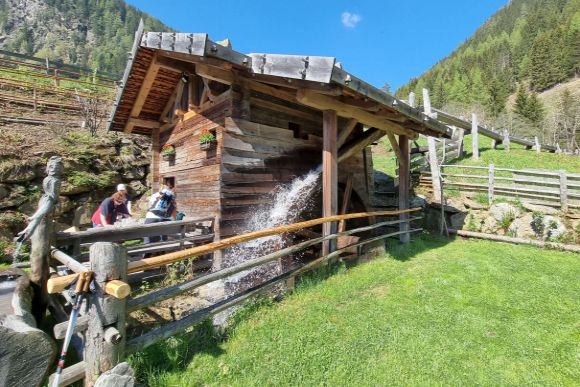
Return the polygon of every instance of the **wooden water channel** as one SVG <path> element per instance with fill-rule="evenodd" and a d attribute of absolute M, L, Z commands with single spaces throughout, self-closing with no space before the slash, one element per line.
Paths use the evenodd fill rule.
<path fill-rule="evenodd" d="M 90 245 L 89 266 L 58 250 L 53 250 L 52 256 L 74 273 L 52 277 L 48 283 L 48 289 L 54 298 L 58 292 L 66 296 L 65 288 L 73 282 L 81 271 L 93 271 L 96 284 L 95 289 L 88 297 L 88 312 L 80 316 L 75 330 L 75 334 L 84 334 L 83 360 L 64 369 L 61 385 L 66 385 L 83 379 L 86 386 L 93 385 L 98 375 L 110 369 L 123 360 L 126 355 L 143 349 L 161 340 L 168 338 L 209 317 L 270 289 L 275 285 L 333 260 L 339 260 L 344 252 L 352 258 L 364 255 L 372 251 L 372 247 L 383 246 L 385 238 L 402 236 L 421 231 L 421 227 L 414 227 L 412 223 L 422 219 L 416 213 L 420 208 L 406 210 L 357 213 L 320 218 L 248 233 L 148 258 L 139 258 L 136 252 L 152 251 L 159 246 L 132 247 L 128 249 L 111 242 L 170 232 L 179 236 L 176 241 L 163 242 L 165 248 L 184 248 L 175 244 L 196 243 L 204 237 L 211 240 L 211 219 L 200 219 L 183 222 L 178 221 L 114 230 L 92 230 L 69 234 L 61 234 L 57 239 L 60 245 L 74 246 L 75 254 L 80 260 L 84 255 L 79 247 Z M 202 286 L 284 258 L 331 240 L 339 240 L 337 249 L 296 265 L 288 271 L 266 278 L 262 281 L 176 320 L 168 322 L 139 336 L 127 337 L 126 321 L 130 313 L 147 308 L 152 305 L 190 292 Z M 311 237 L 261 256 L 250 259 L 236 265 L 202 275 L 178 284 L 164 287 L 136 297 L 129 297 L 129 282 L 153 270 L 159 270 L 170 264 L 190 259 L 198 260 L 215 252 L 261 238 L 278 235 L 305 235 L 302 231 L 317 226 L 356 219 L 367 221 L 369 225 L 323 236 L 310 232 Z M 66 329 L 66 321 L 54 327 L 55 337 L 62 338 Z M 185 230 L 194 228 L 205 232 L 196 236 L 187 236 Z M 383 217 L 397 217 L 387 220 Z M 137 256 L 133 261 L 129 256 Z M 341 239 L 348 242 L 340 244 Z"/>

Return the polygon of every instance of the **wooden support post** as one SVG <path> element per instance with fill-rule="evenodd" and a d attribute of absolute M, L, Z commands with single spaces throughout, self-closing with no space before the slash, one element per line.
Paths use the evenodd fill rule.
<path fill-rule="evenodd" d="M 106 283 L 113 280 L 127 281 L 127 259 L 125 247 L 107 242 L 97 242 L 90 247 L 90 256 L 91 270 L 95 273 L 94 277 L 96 290 L 88 296 L 89 310 L 89 323 L 86 336 L 84 359 L 86 363 L 85 386 L 93 386 L 99 375 L 109 370 L 124 359 L 125 339 L 126 299 L 119 299 L 105 294 Z M 112 342 L 108 342 L 106 333 L 112 327 L 118 332 L 117 339 Z"/>
<path fill-rule="evenodd" d="M 560 147 L 559 143 L 556 143 L 556 149 L 555 153 L 560 154 L 562 153 L 562 151 Z"/>
<path fill-rule="evenodd" d="M 567 175 L 565 170 L 560 170 L 559 172 L 560 188 L 560 194 L 561 208 L 562 212 L 567 212 L 568 210 L 568 204 L 567 183 Z"/>
<path fill-rule="evenodd" d="M 428 154 L 429 164 L 431 173 L 433 194 L 434 198 L 436 202 L 440 203 L 442 202 L 441 193 L 441 184 L 439 167 L 437 158 L 436 149 L 435 139 L 432 137 L 428 137 L 428 145 L 429 149 Z"/>
<path fill-rule="evenodd" d="M 494 164 L 490 164 L 489 166 L 488 179 L 488 201 L 490 206 L 493 202 L 494 198 L 494 184 L 495 180 L 494 171 Z"/>
<path fill-rule="evenodd" d="M 160 188 L 160 152 L 161 148 L 160 141 L 160 129 L 152 129 L 151 136 L 152 146 L 152 150 L 151 168 L 150 172 L 152 176 L 152 192 L 158 192 Z"/>
<path fill-rule="evenodd" d="M 36 111 L 37 109 L 37 91 L 35 87 L 33 89 L 33 110 Z"/>
<path fill-rule="evenodd" d="M 541 151 L 541 145 L 537 136 L 535 136 L 534 139 L 535 145 L 535 149 L 537 153 L 540 153 Z"/>
<path fill-rule="evenodd" d="M 429 116 L 433 115 L 432 114 L 431 105 L 430 100 L 429 93 L 428 89 L 424 88 L 422 89 L 423 97 L 423 101 L 424 113 Z"/>
<path fill-rule="evenodd" d="M 472 115 L 472 159 L 475 160 L 479 160 L 478 128 L 478 123 L 477 116 L 474 112 Z"/>
<path fill-rule="evenodd" d="M 353 186 L 353 175 L 349 173 L 347 180 L 341 208 L 341 210 L 340 215 L 345 214 L 347 213 Z M 338 228 L 338 232 L 342 232 L 345 230 L 345 226 L 346 226 L 345 220 L 340 220 Z"/>
<path fill-rule="evenodd" d="M 510 148 L 510 140 L 509 135 L 507 129 L 505 129 L 503 135 L 503 140 L 504 150 L 507 152 L 509 152 Z"/>
<path fill-rule="evenodd" d="M 410 170 L 410 160 L 409 137 L 401 135 L 399 138 L 399 145 L 402 158 L 399 162 L 399 208 L 400 210 L 409 208 Z M 400 243 L 407 243 L 410 241 L 409 226 L 409 222 L 404 222 L 400 224 L 400 231 L 405 233 L 400 234 Z M 405 220 L 409 219 L 409 213 L 400 214 L 400 220 Z"/>
<path fill-rule="evenodd" d="M 323 161 L 322 165 L 323 205 L 323 217 L 336 215 L 337 209 L 337 115 L 335 110 L 325 110 L 323 113 Z M 335 233 L 336 229 L 335 223 L 325 223 L 323 226 L 323 236 L 329 235 Z M 323 244 L 323 255 L 327 255 L 334 250 L 335 241 L 325 241 Z"/>

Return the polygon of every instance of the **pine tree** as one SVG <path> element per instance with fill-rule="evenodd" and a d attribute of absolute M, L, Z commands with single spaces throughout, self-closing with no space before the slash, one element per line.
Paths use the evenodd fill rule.
<path fill-rule="evenodd" d="M 539 99 L 537 93 L 533 92 L 528 96 L 526 110 L 524 116 L 528 119 L 537 127 L 539 127 L 543 120 L 545 116 L 545 109 L 542 103 Z"/>
<path fill-rule="evenodd" d="M 519 86 L 516 96 L 515 104 L 514 105 L 513 112 L 521 116 L 526 116 L 528 107 L 528 96 L 523 86 Z"/>

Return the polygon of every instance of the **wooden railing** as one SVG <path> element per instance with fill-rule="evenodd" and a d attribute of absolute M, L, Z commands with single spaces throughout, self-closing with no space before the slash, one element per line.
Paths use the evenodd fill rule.
<path fill-rule="evenodd" d="M 110 242 L 116 240 L 134 237 L 136 230 L 130 231 L 119 229 L 117 233 L 91 230 L 82 233 L 60 234 L 58 240 L 60 244 L 81 246 L 91 242 L 90 261 L 91 270 L 95 271 L 96 289 L 89 297 L 89 314 L 79 317 L 75 333 L 85 332 L 88 347 L 84 348 L 85 356 L 82 362 L 68 366 L 63 373 L 63 385 L 85 378 L 85 386 L 94 383 L 95 376 L 109 369 L 122 360 L 125 354 L 141 350 L 159 341 L 183 331 L 194 324 L 212 315 L 231 307 L 273 287 L 277 283 L 294 277 L 340 256 L 344 252 L 356 251 L 357 256 L 365 252 L 363 247 L 396 236 L 421 231 L 421 228 L 411 228 L 411 223 L 420 220 L 420 216 L 409 216 L 421 209 L 416 208 L 405 210 L 349 214 L 316 219 L 240 235 L 168 254 L 128 262 L 125 249 Z M 124 293 L 118 289 L 125 284 L 131 274 L 138 275 L 144 271 L 161 268 L 169 264 L 199 257 L 257 239 L 275 235 L 288 235 L 311 227 L 350 219 L 367 219 L 373 224 L 325 236 L 315 237 L 220 270 L 180 283 L 156 290 L 150 293 L 127 299 L 120 297 Z M 349 237 L 348 242 L 330 253 L 294 267 L 285 273 L 266 279 L 262 282 L 179 319 L 165 324 L 139 336 L 126 338 L 125 322 L 129 313 L 146 308 L 152 305 L 184 294 L 202 286 L 275 261 L 328 241 L 343 239 Z M 67 284 L 71 283 L 80 271 L 89 270 L 86 266 L 66 254 L 53 252 L 53 256 L 75 273 L 49 279 L 48 288 L 51 293 L 63 292 Z M 114 328 L 117 339 L 114 345 L 105 341 L 104 329 Z M 55 325 L 55 337 L 63 337 L 65 330 L 65 322 Z M 376 217 L 398 216 L 399 219 L 375 221 Z M 140 230 L 147 234 L 153 233 L 153 229 L 145 226 Z M 106 238 L 109 242 L 98 242 L 100 236 Z M 388 227 L 395 227 L 395 230 L 384 231 Z M 110 319 L 113 315 L 119 318 Z"/>
<path fill-rule="evenodd" d="M 557 171 L 536 170 L 528 169 L 522 170 L 507 168 L 497 168 L 492 164 L 487 167 L 458 165 L 441 165 L 444 189 L 457 189 L 461 191 L 481 193 L 486 195 L 490 204 L 498 197 L 502 197 L 561 208 L 565 213 L 570 208 L 580 208 L 580 174 L 569 173 L 563 170 Z M 423 171 L 420 176 L 419 185 L 424 187 L 432 188 L 431 172 Z"/>

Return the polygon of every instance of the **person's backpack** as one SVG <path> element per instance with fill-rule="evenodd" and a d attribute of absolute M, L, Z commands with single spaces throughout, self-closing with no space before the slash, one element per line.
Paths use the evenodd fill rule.
<path fill-rule="evenodd" d="M 174 196 L 172 192 L 168 190 L 164 190 L 160 192 L 156 201 L 152 208 L 149 211 L 158 216 L 166 218 L 170 217 L 174 209 Z"/>

